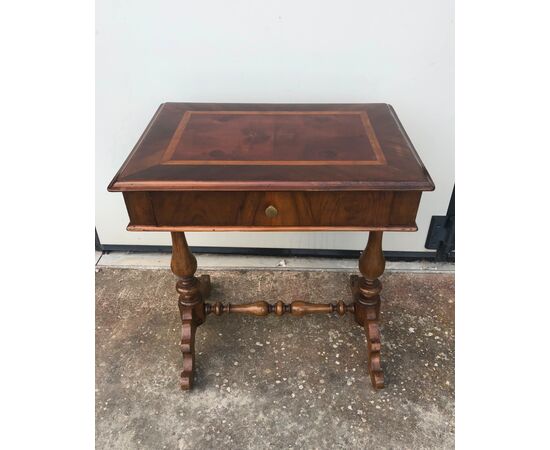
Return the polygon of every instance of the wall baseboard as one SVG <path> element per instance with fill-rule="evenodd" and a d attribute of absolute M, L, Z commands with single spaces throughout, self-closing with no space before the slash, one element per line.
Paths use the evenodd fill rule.
<path fill-rule="evenodd" d="M 357 250 L 335 250 L 313 249 L 260 248 L 248 247 L 212 247 L 190 246 L 192 253 L 224 254 L 257 256 L 298 257 L 350 258 L 355 259 L 359 257 L 361 251 Z M 433 251 L 422 251 L 418 252 L 404 251 L 384 251 L 385 258 L 389 261 L 407 261 L 430 260 L 435 261 L 437 252 Z M 102 245 L 102 251 L 107 252 L 142 252 L 171 253 L 172 246 L 130 245 Z M 449 262 L 454 262 L 454 251 L 448 261 Z"/>

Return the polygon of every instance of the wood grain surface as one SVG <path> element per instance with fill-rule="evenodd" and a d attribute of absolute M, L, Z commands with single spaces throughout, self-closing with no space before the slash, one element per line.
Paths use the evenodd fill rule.
<path fill-rule="evenodd" d="M 125 192 L 124 196 L 130 219 L 129 230 L 157 230 L 170 231 L 230 229 L 269 230 L 308 230 L 321 229 L 394 230 L 407 231 L 416 230 L 415 218 L 422 192 L 411 191 L 381 192 L 377 191 L 369 192 L 318 192 L 314 191 L 298 192 L 240 192 L 183 191 L 179 192 Z"/>
<path fill-rule="evenodd" d="M 109 186 L 109 191 L 167 191 L 200 190 L 233 191 L 240 190 L 261 191 L 281 190 L 433 190 L 434 185 L 391 106 L 385 104 L 221 104 L 163 103 L 131 153 Z"/>

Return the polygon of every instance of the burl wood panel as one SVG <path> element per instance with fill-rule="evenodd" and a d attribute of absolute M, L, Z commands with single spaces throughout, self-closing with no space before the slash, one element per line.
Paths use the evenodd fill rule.
<path fill-rule="evenodd" d="M 298 192 L 222 192 L 198 191 L 196 192 L 151 192 L 147 193 L 125 192 L 124 195 L 130 218 L 129 230 L 164 230 L 168 231 L 228 229 L 305 230 L 323 229 L 362 230 L 394 230 L 411 231 L 416 230 L 415 218 L 422 192 L 397 191 L 393 192 L 318 192 L 314 191 Z M 274 207 L 277 215 L 270 217 L 266 212 L 267 207 Z"/>
<path fill-rule="evenodd" d="M 391 106 L 386 104 L 209 104 L 184 103 L 167 103 L 162 104 L 130 155 L 109 186 L 109 191 L 190 191 L 194 190 L 235 191 L 339 190 L 348 191 L 378 190 L 383 191 L 408 190 L 433 190 L 433 183 Z"/>
<path fill-rule="evenodd" d="M 325 111 L 321 112 L 255 112 L 233 111 L 207 112 L 203 111 L 186 111 L 162 158 L 163 165 L 259 165 L 264 164 L 290 166 L 303 165 L 316 165 L 385 164 L 385 160 L 376 136 L 366 112 Z"/>

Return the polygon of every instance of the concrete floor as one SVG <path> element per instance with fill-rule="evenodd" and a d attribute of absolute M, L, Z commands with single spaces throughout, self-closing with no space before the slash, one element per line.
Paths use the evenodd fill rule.
<path fill-rule="evenodd" d="M 96 445 L 98 449 L 354 449 L 378 448 L 399 449 L 445 449 L 454 447 L 454 273 L 387 273 L 383 276 L 382 333 L 382 356 L 387 388 L 381 391 L 373 392 L 366 370 L 366 350 L 363 330 L 348 316 L 313 315 L 302 318 L 269 316 L 265 319 L 238 315 L 211 316 L 198 330 L 196 345 L 196 378 L 194 390 L 186 393 L 179 390 L 178 380 L 181 358 L 178 347 L 179 327 L 173 276 L 169 270 L 140 270 L 98 267 L 96 272 Z M 320 271 L 316 272 L 238 270 L 234 271 L 210 271 L 214 289 L 209 301 L 242 302 L 303 299 L 314 302 L 350 300 L 348 285 L 349 272 Z"/>

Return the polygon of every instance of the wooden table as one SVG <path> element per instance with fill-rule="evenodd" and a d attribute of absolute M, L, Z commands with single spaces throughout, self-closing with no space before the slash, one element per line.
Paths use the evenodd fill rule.
<path fill-rule="evenodd" d="M 415 220 L 422 192 L 435 189 L 433 183 L 391 106 L 386 104 L 222 104 L 164 103 L 159 108 L 131 153 L 109 186 L 109 191 L 122 191 L 130 219 L 129 231 L 170 231 L 173 245 L 171 268 L 177 278 L 178 304 L 182 322 L 181 350 L 183 354 L 183 368 L 180 378 L 181 389 L 190 389 L 193 383 L 195 332 L 209 314 L 244 313 L 262 316 L 273 313 L 279 316 L 287 313 L 298 316 L 310 313 L 353 313 L 357 323 L 365 328 L 368 346 L 368 368 L 373 386 L 380 389 L 385 385 L 379 356 L 381 348 L 379 322 L 381 284 L 379 280 L 385 265 L 382 249 L 383 231 L 417 231 Z M 186 242 L 184 231 L 229 231 L 277 231 L 360 230 L 370 232 L 366 248 L 359 258 L 361 277 L 351 276 L 352 303 L 313 304 L 301 301 L 236 305 L 204 302 L 210 291 L 210 276 L 195 277 L 197 263 Z"/>

